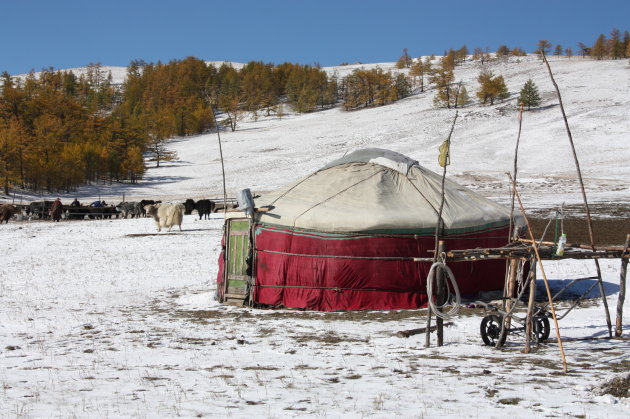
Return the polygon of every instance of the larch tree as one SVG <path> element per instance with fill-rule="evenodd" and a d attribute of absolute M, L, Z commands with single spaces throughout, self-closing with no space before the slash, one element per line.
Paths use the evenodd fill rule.
<path fill-rule="evenodd" d="M 526 56 L 527 54 L 522 48 L 518 47 L 514 47 L 511 51 L 511 55 L 514 56 Z"/>
<path fill-rule="evenodd" d="M 591 48 L 590 55 L 597 60 L 602 60 L 608 55 L 606 38 L 604 34 L 600 34 Z"/>
<path fill-rule="evenodd" d="M 559 56 L 562 55 L 563 51 L 563 49 L 561 45 L 559 44 L 557 44 L 554 49 L 554 54 L 555 56 Z"/>
<path fill-rule="evenodd" d="M 569 47 L 565 49 L 565 56 L 570 59 L 573 55 L 573 51 L 572 48 Z"/>
<path fill-rule="evenodd" d="M 547 40 L 539 40 L 537 46 L 535 53 L 540 57 L 538 58 L 542 59 L 542 55 L 548 55 L 551 50 L 552 46 L 552 44 Z"/>
<path fill-rule="evenodd" d="M 431 61 L 429 57 L 427 57 L 422 61 L 422 57 L 418 57 L 418 58 L 413 64 L 410 70 L 410 75 L 412 76 L 414 84 L 418 85 L 420 89 L 420 92 L 424 92 L 425 82 L 425 77 L 431 73 L 432 69 L 432 65 Z"/>
<path fill-rule="evenodd" d="M 505 83 L 503 76 L 497 76 L 495 77 L 493 73 L 489 71 L 482 71 L 479 75 L 477 79 L 480 85 L 480 87 L 476 94 L 479 99 L 485 104 L 489 101 L 492 106 L 495 100 L 503 100 L 509 97 L 509 92 Z"/>
<path fill-rule="evenodd" d="M 403 53 L 396 63 L 396 67 L 399 69 L 408 68 L 412 65 L 413 61 L 413 60 L 409 54 L 407 48 L 403 48 Z"/>
<path fill-rule="evenodd" d="M 497 58 L 500 58 L 509 56 L 511 51 L 510 50 L 506 45 L 500 45 L 497 50 L 495 54 L 496 54 Z"/>
<path fill-rule="evenodd" d="M 441 65 L 435 69 L 430 77 L 430 83 L 434 84 L 437 90 L 433 100 L 434 106 L 441 107 L 452 108 L 457 97 L 456 90 L 452 85 L 454 78 L 453 68 L 451 61 L 444 57 L 441 62 Z"/>
<path fill-rule="evenodd" d="M 622 40 L 620 31 L 616 28 L 613 28 L 610 34 L 610 37 L 608 41 L 608 51 L 610 51 L 610 56 L 614 59 L 622 59 L 625 55 L 625 49 L 624 44 Z"/>

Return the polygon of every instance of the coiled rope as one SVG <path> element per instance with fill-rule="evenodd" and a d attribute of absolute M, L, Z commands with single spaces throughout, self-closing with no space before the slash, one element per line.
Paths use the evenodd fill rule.
<path fill-rule="evenodd" d="M 451 269 L 446 265 L 444 261 L 433 262 L 427 277 L 427 291 L 429 307 L 436 316 L 443 319 L 448 319 L 456 315 L 459 311 L 461 307 L 461 299 L 460 292 Z M 438 310 L 443 308 L 446 304 L 438 307 L 432 298 L 433 292 L 433 283 L 435 279 L 435 271 L 438 267 L 444 270 L 445 273 L 452 286 L 453 294 L 451 294 L 451 288 L 447 285 L 446 289 L 448 293 L 447 302 L 454 296 L 451 309 L 447 312 L 442 312 Z"/>

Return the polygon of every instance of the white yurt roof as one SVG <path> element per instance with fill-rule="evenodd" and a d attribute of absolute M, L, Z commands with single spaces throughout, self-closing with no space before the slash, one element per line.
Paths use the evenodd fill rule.
<path fill-rule="evenodd" d="M 325 232 L 357 232 L 376 231 L 407 232 L 436 227 L 441 198 L 441 176 L 421 166 L 414 160 L 393 151 L 371 148 L 356 151 L 330 163 L 316 172 L 282 188 L 262 195 L 255 203 L 256 207 L 270 206 L 269 212 L 260 213 L 258 222 Z M 509 222 L 509 209 L 497 204 L 454 182 L 445 180 L 445 202 L 442 216 L 446 230 L 475 228 Z"/>

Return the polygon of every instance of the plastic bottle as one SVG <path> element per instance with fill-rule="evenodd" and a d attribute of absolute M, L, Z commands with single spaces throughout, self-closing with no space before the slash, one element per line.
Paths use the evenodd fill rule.
<path fill-rule="evenodd" d="M 559 239 L 556 252 L 556 255 L 561 256 L 564 254 L 565 246 L 567 241 L 566 234 L 567 233 L 563 233 Z"/>

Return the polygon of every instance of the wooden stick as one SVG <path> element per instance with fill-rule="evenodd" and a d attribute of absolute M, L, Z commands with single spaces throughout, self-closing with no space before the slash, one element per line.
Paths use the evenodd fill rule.
<path fill-rule="evenodd" d="M 515 182 L 517 178 L 517 173 L 518 153 L 521 134 L 522 126 L 523 109 L 524 107 L 521 102 L 518 119 L 519 123 L 518 133 L 515 148 L 513 174 Z M 514 237 L 513 226 L 514 228 L 514 220 L 515 198 L 513 190 L 512 192 L 511 201 L 510 220 L 510 224 L 508 241 L 512 241 Z"/>
<path fill-rule="evenodd" d="M 437 308 L 439 312 L 443 312 L 442 307 L 445 303 L 446 299 L 446 278 L 443 269 L 437 269 L 436 276 L 437 283 L 436 302 Z M 439 347 L 443 346 L 443 339 L 444 335 L 443 326 L 443 318 L 436 314 L 437 338 L 437 346 Z M 440 240 L 438 247 L 438 254 L 441 255 L 445 250 L 445 245 L 444 241 Z"/>
<path fill-rule="evenodd" d="M 548 280 L 538 251 L 538 247 L 535 241 L 531 244 L 535 252 L 538 263 L 545 285 L 549 304 L 554 322 L 555 328 L 563 365 L 563 371 L 567 373 L 567 366 L 566 359 L 560 334 L 558 322 Z M 513 188 L 523 217 L 526 223 L 531 240 L 534 240 L 533 234 L 521 200 L 515 183 L 512 178 L 512 176 L 508 173 Z"/>
<path fill-rule="evenodd" d="M 504 301 L 504 309 L 506 313 L 511 313 L 513 300 L 517 295 L 517 275 L 519 260 L 517 259 L 508 259 L 508 270 L 507 287 L 505 295 L 507 297 Z M 497 341 L 496 346 L 499 349 L 501 343 L 505 342 L 505 336 L 511 325 L 511 315 L 507 315 L 504 319 L 502 326 L 500 337 Z"/>
<path fill-rule="evenodd" d="M 400 331 L 395 334 L 395 336 L 403 338 L 407 338 L 413 335 L 425 333 L 427 330 L 423 327 L 424 328 L 413 329 Z M 455 323 L 451 322 L 448 322 L 443 324 L 444 327 L 448 327 L 453 325 Z M 433 326 L 430 328 L 430 332 L 437 330 L 437 326 Z"/>
<path fill-rule="evenodd" d="M 442 224 L 442 215 L 445 199 L 445 182 L 446 170 L 450 157 L 450 141 L 458 115 L 458 111 L 456 111 L 454 119 L 448 136 L 446 141 L 448 146 L 446 156 L 444 163 L 441 185 L 441 201 L 438 214 L 435 232 L 435 243 L 434 247 L 435 251 L 434 258 L 434 262 L 438 261 L 439 253 L 439 240 Z M 427 320 L 427 328 L 425 340 L 425 346 L 426 348 L 430 347 L 430 335 L 431 313 L 431 309 L 429 305 L 428 309 Z M 429 294 L 428 299 L 433 298 Z"/>
<path fill-rule="evenodd" d="M 609 247 L 596 247 L 595 250 L 598 251 L 621 251 L 623 252 L 625 248 L 621 246 L 613 246 Z M 575 243 L 568 243 L 565 245 L 565 249 L 570 248 L 570 247 L 584 249 L 588 250 L 592 250 L 593 248 L 592 246 Z M 540 245 L 544 245 L 555 246 L 557 243 L 546 241 L 535 241 Z M 518 239 L 519 242 L 528 243 L 532 243 L 533 241 L 529 239 L 524 239 L 520 238 L 522 239 Z"/>
<path fill-rule="evenodd" d="M 623 308 L 625 300 L 626 286 L 626 277 L 627 273 L 628 259 L 622 258 L 621 262 L 620 277 L 620 287 L 617 305 L 616 321 L 615 334 L 616 337 L 621 337 L 623 330 L 622 318 L 623 316 Z M 627 253 L 630 246 L 630 234 L 627 234 L 626 241 L 624 249 L 624 253 Z"/>
<path fill-rule="evenodd" d="M 532 258 L 530 263 L 529 282 L 529 296 L 527 312 L 526 321 L 526 325 L 525 344 L 524 353 L 530 353 L 530 342 L 532 334 L 533 328 L 533 316 L 536 294 L 536 266 L 534 258 Z"/>
<path fill-rule="evenodd" d="M 544 50 L 541 53 L 549 73 L 552 82 L 556 90 L 562 115 L 573 155 L 584 204 L 586 213 L 589 234 L 592 250 L 595 251 L 595 245 L 591 215 L 587 199 L 579 162 L 575 148 L 571 132 L 565 112 L 559 88 L 554 78 L 548 61 L 545 55 Z M 612 323 L 602 279 L 601 270 L 598 260 L 595 260 L 596 269 L 599 279 L 599 288 L 605 311 L 606 319 L 610 337 L 612 337 Z"/>

